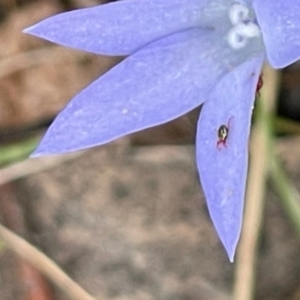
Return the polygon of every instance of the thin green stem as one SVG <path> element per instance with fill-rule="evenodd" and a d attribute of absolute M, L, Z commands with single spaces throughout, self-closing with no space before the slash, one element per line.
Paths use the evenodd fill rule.
<path fill-rule="evenodd" d="M 271 168 L 271 178 L 273 185 L 280 197 L 281 203 L 286 213 L 293 224 L 298 234 L 300 235 L 300 196 L 299 192 L 291 182 L 285 172 L 277 156 L 273 155 L 272 159 Z"/>
<path fill-rule="evenodd" d="M 281 117 L 276 116 L 274 119 L 274 125 L 276 132 L 276 133 L 291 134 L 295 134 L 299 135 L 300 133 L 300 123 L 297 121 Z"/>
<path fill-rule="evenodd" d="M 12 144 L 5 146 L 0 147 L 0 166 L 2 166 L 10 164 L 28 157 L 29 154 L 34 150 L 38 143 L 39 139 L 38 137 L 33 137 L 35 138 L 30 138 L 15 144 Z"/>
<path fill-rule="evenodd" d="M 269 113 L 263 109 L 263 104 L 259 102 L 260 109 L 262 112 L 264 120 L 264 127 L 268 138 L 267 140 L 268 154 L 269 152 L 271 157 L 270 162 L 270 175 L 271 181 L 280 198 L 283 207 L 287 215 L 293 224 L 298 234 L 300 234 L 300 194 L 299 192 L 289 179 L 281 164 L 279 159 L 274 150 L 275 148 L 275 144 L 273 136 L 274 128 L 274 123 L 271 121 L 275 119 L 273 119 L 270 113 Z"/>

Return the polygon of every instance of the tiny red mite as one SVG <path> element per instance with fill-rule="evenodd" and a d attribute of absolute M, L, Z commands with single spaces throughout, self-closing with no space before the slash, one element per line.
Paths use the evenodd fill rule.
<path fill-rule="evenodd" d="M 258 81 L 256 89 L 256 97 L 260 97 L 260 91 L 263 85 L 263 82 L 262 75 L 260 75 Z"/>
<path fill-rule="evenodd" d="M 231 119 L 234 117 L 232 117 L 228 120 L 228 124 L 226 125 L 221 125 L 218 130 L 218 138 L 219 138 L 217 142 L 217 147 L 220 151 L 220 145 L 222 145 L 227 148 L 226 143 L 228 137 L 230 125 Z"/>

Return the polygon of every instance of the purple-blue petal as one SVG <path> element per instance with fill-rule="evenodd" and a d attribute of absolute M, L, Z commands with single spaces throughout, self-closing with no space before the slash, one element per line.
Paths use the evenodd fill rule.
<path fill-rule="evenodd" d="M 24 30 L 24 32 L 59 44 L 77 49 L 99 54 L 112 55 L 126 55 L 131 54 L 150 42 L 170 34 L 190 28 L 199 26 L 201 19 L 201 10 L 208 0 L 126 0 L 69 12 L 56 15 Z"/>
<path fill-rule="evenodd" d="M 282 68 L 287 66 L 296 61 L 300 58 L 300 0 L 254 0 L 253 4 L 256 14 L 258 23 L 261 29 L 269 62 L 274 68 Z"/>
<path fill-rule="evenodd" d="M 201 104 L 206 98 L 208 93 L 219 78 L 227 72 L 228 65 L 218 61 L 218 57 L 224 48 L 221 43 L 219 49 L 212 53 L 212 47 L 217 45 L 214 39 L 214 32 L 204 32 L 200 29 L 191 29 L 184 32 L 175 34 L 151 44 L 126 59 L 101 77 L 76 96 L 58 116 L 49 129 L 33 156 L 60 153 L 82 149 L 106 143 L 123 135 L 166 122 L 183 114 Z M 233 61 L 237 56 L 232 56 Z"/>
<path fill-rule="evenodd" d="M 197 162 L 201 183 L 205 194 L 209 212 L 219 236 L 228 254 L 230 261 L 233 261 L 236 247 L 241 231 L 246 180 L 248 160 L 248 141 L 251 122 L 251 118 L 257 83 L 260 74 L 263 61 L 263 56 L 259 56 L 244 63 L 223 78 L 208 97 L 208 101 L 204 103 L 199 119 L 197 133 Z M 229 130 L 228 137 L 225 144 L 220 143 L 217 146 L 218 139 L 218 130 L 221 125 L 226 125 Z"/>

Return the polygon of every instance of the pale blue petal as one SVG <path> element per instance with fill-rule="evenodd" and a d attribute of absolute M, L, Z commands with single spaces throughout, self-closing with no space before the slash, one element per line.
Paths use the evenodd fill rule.
<path fill-rule="evenodd" d="M 199 118 L 197 133 L 197 161 L 200 178 L 206 199 L 210 215 L 220 238 L 228 254 L 230 260 L 233 261 L 236 247 L 241 231 L 246 180 L 248 159 L 248 142 L 253 104 L 258 78 L 260 74 L 263 61 L 263 56 L 259 56 L 244 63 L 228 74 L 221 80 L 205 102 Z M 218 135 L 218 129 L 222 124 L 227 125 L 230 120 L 228 137 L 226 147 L 222 144 L 217 147 Z"/>
<path fill-rule="evenodd" d="M 242 54 L 233 53 L 227 42 L 216 35 L 214 31 L 204 31 L 200 29 L 192 29 L 175 34 L 151 44 L 128 58 L 97 80 L 76 96 L 58 116 L 49 129 L 34 155 L 52 154 L 78 150 L 106 143 L 126 134 L 167 122 L 185 113 L 199 105 L 207 99 L 207 95 L 218 80 L 242 62 L 244 58 Z"/>
<path fill-rule="evenodd" d="M 254 0 L 253 4 L 256 14 L 258 23 L 261 28 L 264 41 L 269 62 L 274 68 L 282 68 L 287 66 L 296 61 L 300 58 L 300 0 Z"/>
<path fill-rule="evenodd" d="M 110 55 L 127 55 L 132 53 L 152 41 L 173 33 L 200 25 L 201 8 L 210 0 L 126 0 L 69 12 L 56 15 L 24 30 L 25 33 L 29 33 L 38 37 L 69 47 L 94 53 Z"/>
<path fill-rule="evenodd" d="M 33 156 L 69 152 L 103 144 L 122 136 L 146 128 L 167 122 L 189 111 L 207 100 L 207 96 L 217 81 L 244 61 L 246 56 L 252 56 L 252 52 L 233 52 L 225 40 L 221 38 L 213 31 L 206 31 L 199 29 L 192 29 L 166 37 L 149 45 L 126 59 L 77 95 L 59 115 L 49 129 Z"/>

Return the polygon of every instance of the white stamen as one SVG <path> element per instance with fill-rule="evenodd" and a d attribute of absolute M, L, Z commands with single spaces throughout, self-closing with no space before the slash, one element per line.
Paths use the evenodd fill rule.
<path fill-rule="evenodd" d="M 234 26 L 233 28 L 231 28 L 229 32 L 228 31 L 227 40 L 228 44 L 234 49 L 240 49 L 244 47 L 247 43 L 247 38 L 243 35 L 238 32 Z"/>
<path fill-rule="evenodd" d="M 249 23 L 240 23 L 238 24 L 234 27 L 237 32 L 238 33 L 248 38 L 252 38 L 256 37 L 260 35 L 260 31 L 259 26 L 252 22 L 247 22 Z"/>
<path fill-rule="evenodd" d="M 241 22 L 242 21 L 246 20 L 249 16 L 249 11 L 248 7 L 239 3 L 235 3 L 233 4 L 232 4 L 229 10 L 229 18 L 232 24 L 234 25 Z"/>

